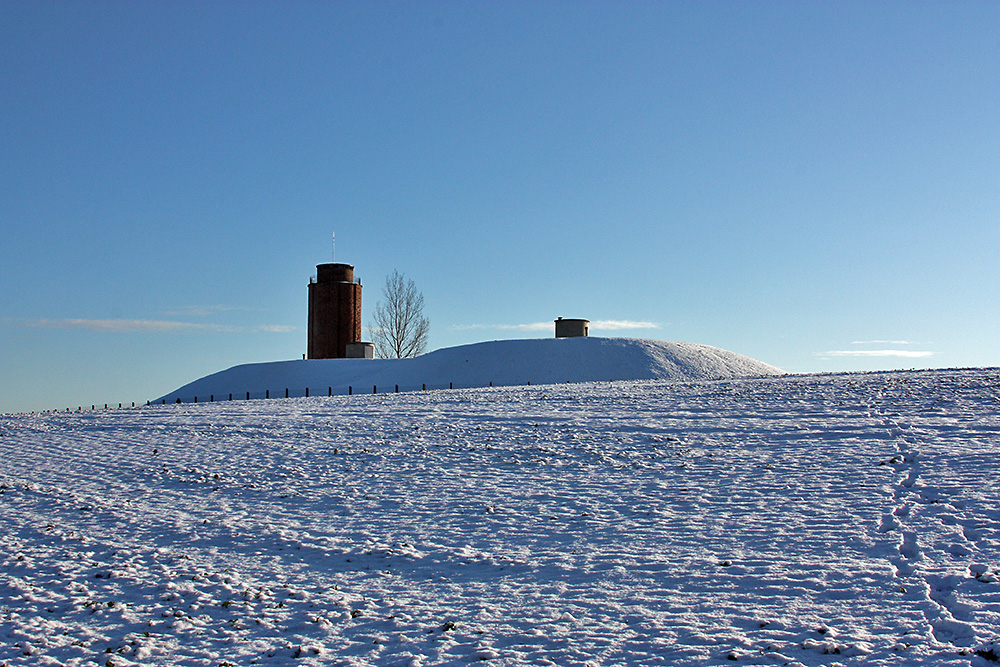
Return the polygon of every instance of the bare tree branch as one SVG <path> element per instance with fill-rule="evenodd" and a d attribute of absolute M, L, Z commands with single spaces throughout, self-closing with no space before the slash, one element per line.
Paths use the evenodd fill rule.
<path fill-rule="evenodd" d="M 375 354 L 380 358 L 406 358 L 418 356 L 426 350 L 430 322 L 423 316 L 424 299 L 412 280 L 405 280 L 402 274 L 395 270 L 387 277 L 383 292 L 383 300 L 377 303 L 368 327 L 370 337 L 375 347 Z"/>

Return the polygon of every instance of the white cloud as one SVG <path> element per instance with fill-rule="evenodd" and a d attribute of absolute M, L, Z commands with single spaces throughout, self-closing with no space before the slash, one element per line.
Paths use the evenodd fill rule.
<path fill-rule="evenodd" d="M 255 327 L 255 331 L 274 333 L 280 333 L 293 332 L 299 330 L 299 327 L 292 325 L 260 325 Z"/>
<path fill-rule="evenodd" d="M 852 341 L 851 345 L 910 345 L 917 344 L 911 341 L 899 340 L 868 340 L 866 341 Z"/>
<path fill-rule="evenodd" d="M 643 321 L 615 320 L 597 320 L 591 322 L 591 329 L 598 330 L 619 330 L 642 329 L 656 329 L 661 328 L 659 324 L 653 322 Z"/>
<path fill-rule="evenodd" d="M 482 324 L 454 325 L 448 328 L 456 331 L 477 330 L 481 329 L 490 330 L 548 331 L 554 331 L 554 321 L 540 322 L 516 324 Z M 605 331 L 639 329 L 653 329 L 660 328 L 659 324 L 646 321 L 612 320 L 595 320 L 590 323 L 591 330 Z"/>
<path fill-rule="evenodd" d="M 236 333 L 248 331 L 260 333 L 285 333 L 299 331 L 300 327 L 292 325 L 258 325 L 251 328 L 236 326 L 207 323 L 196 323 L 171 320 L 129 319 L 96 319 L 74 318 L 52 319 L 44 318 L 31 319 L 1 318 L 0 325 L 53 329 L 76 329 L 115 333 L 165 333 L 202 331 L 209 332 Z"/>
<path fill-rule="evenodd" d="M 828 351 L 824 354 L 828 356 L 851 357 L 904 357 L 915 358 L 928 357 L 933 355 L 933 351 L 901 350 L 887 349 L 883 350 L 844 350 Z"/>
<path fill-rule="evenodd" d="M 537 323 L 513 324 L 482 324 L 454 325 L 448 328 L 457 331 L 486 329 L 493 330 L 511 330 L 534 331 L 553 329 L 554 325 L 552 322 L 535 322 Z"/>
<path fill-rule="evenodd" d="M 94 319 L 66 318 L 64 319 L 38 319 L 10 320 L 15 324 L 28 327 L 56 329 L 76 329 L 120 333 L 151 332 L 171 332 L 199 330 L 221 332 L 237 332 L 239 328 L 221 325 L 192 323 L 167 320 L 107 319 Z"/>
<path fill-rule="evenodd" d="M 259 311 L 260 309 L 238 306 L 216 305 L 196 306 L 184 306 L 163 312 L 163 314 L 173 317 L 202 317 L 211 315 L 215 313 L 237 311 Z"/>

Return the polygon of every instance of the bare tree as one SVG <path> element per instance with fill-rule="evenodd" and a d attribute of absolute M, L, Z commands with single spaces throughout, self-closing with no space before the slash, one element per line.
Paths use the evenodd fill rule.
<path fill-rule="evenodd" d="M 424 296 L 417 290 L 413 280 L 405 280 L 402 274 L 395 270 L 387 277 L 383 291 L 383 300 L 377 303 L 368 328 L 370 337 L 375 347 L 376 356 L 380 358 L 403 358 L 414 357 L 426 351 L 429 326 L 429 321 L 423 316 Z"/>

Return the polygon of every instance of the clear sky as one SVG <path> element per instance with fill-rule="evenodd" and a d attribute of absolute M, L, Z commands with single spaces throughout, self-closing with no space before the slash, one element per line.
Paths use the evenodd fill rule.
<path fill-rule="evenodd" d="M 995 0 L 942 2 L 276 2 L 64 2 L 7 0 L 0 10 L 0 412 L 152 399 L 198 377 L 241 363 L 300 358 L 306 347 L 307 283 L 317 264 L 330 261 L 330 234 L 337 232 L 337 260 L 353 264 L 363 282 L 365 324 L 387 274 L 398 268 L 425 295 L 432 349 L 498 338 L 550 336 L 557 316 L 589 318 L 595 334 L 700 342 L 739 352 L 794 372 L 1000 365 L 1000 5 Z"/>

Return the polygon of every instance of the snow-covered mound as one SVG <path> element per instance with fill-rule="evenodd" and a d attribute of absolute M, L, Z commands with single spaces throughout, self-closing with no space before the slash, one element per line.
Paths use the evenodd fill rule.
<path fill-rule="evenodd" d="M 358 392 L 408 390 L 452 387 L 457 388 L 598 381 L 652 379 L 685 380 L 726 379 L 784 374 L 781 369 L 733 352 L 702 344 L 623 338 L 581 338 L 502 340 L 441 349 L 413 359 L 391 360 L 361 360 L 351 359 L 299 360 L 239 365 L 194 381 L 156 400 L 162 402 L 201 400 L 250 397 L 255 398 L 284 396 L 286 388 L 290 396 L 318 395 Z"/>

